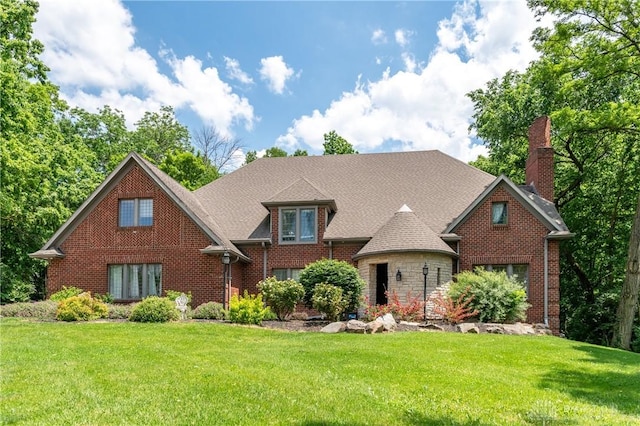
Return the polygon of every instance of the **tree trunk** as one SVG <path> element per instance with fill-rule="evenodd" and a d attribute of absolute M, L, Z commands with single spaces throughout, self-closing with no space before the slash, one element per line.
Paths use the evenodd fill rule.
<path fill-rule="evenodd" d="M 636 309 L 638 308 L 638 304 L 640 289 L 640 197 L 633 222 L 630 239 L 625 278 L 623 285 L 618 308 L 616 323 L 614 331 L 613 345 L 623 349 L 630 350 L 630 344 L 635 316 Z"/>

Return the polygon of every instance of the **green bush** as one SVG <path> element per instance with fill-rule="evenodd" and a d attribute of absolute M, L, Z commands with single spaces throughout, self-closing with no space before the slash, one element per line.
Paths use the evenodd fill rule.
<path fill-rule="evenodd" d="M 132 311 L 136 304 L 108 304 L 108 319 L 129 319 Z"/>
<path fill-rule="evenodd" d="M 101 301 L 106 304 L 110 304 L 113 303 L 114 299 L 113 295 L 109 294 L 111 293 L 106 293 L 103 295 L 99 294 L 95 293 L 97 294 L 94 294 L 94 298 Z"/>
<path fill-rule="evenodd" d="M 632 351 L 640 353 L 640 325 L 634 327 L 632 336 L 631 345 L 630 345 Z"/>
<path fill-rule="evenodd" d="M 360 276 L 356 268 L 347 262 L 331 259 L 322 259 L 307 265 L 300 273 L 299 279 L 305 290 L 305 301 L 307 305 L 312 306 L 312 299 L 315 286 L 321 283 L 329 283 L 342 289 L 342 294 L 344 305 L 344 309 L 349 312 L 355 312 L 359 307 L 362 301 L 362 293 L 365 283 Z"/>
<path fill-rule="evenodd" d="M 8 266 L 0 261 L 0 303 L 2 304 L 24 302 L 28 302 L 32 295 L 36 294 L 36 288 L 34 284 L 28 281 L 24 281 L 20 275 L 16 273 L 15 269 Z"/>
<path fill-rule="evenodd" d="M 104 303 L 91 297 L 91 294 L 87 292 L 76 296 L 69 297 L 59 302 L 56 314 L 56 318 L 61 321 L 84 321 L 93 320 L 101 318 L 107 318 L 108 314 L 108 308 Z"/>
<path fill-rule="evenodd" d="M 251 295 L 245 290 L 243 297 L 234 294 L 230 300 L 229 309 L 229 318 L 231 322 L 243 324 L 253 324 L 260 325 L 267 314 L 270 310 L 264 306 L 261 294 Z"/>
<path fill-rule="evenodd" d="M 166 298 L 174 302 L 184 292 L 180 291 L 169 290 L 165 290 Z M 187 305 L 190 305 L 192 301 L 192 294 L 189 290 L 189 292 L 184 294 L 187 296 Z"/>
<path fill-rule="evenodd" d="M 343 292 L 342 288 L 326 283 L 321 283 L 315 286 L 312 298 L 312 306 L 320 312 L 326 314 L 329 320 L 333 321 L 337 321 L 344 310 L 345 304 L 343 298 Z"/>
<path fill-rule="evenodd" d="M 85 291 L 81 289 L 73 286 L 67 287 L 63 286 L 61 290 L 52 294 L 49 300 L 57 301 L 61 301 L 68 298 L 79 295 Z"/>
<path fill-rule="evenodd" d="M 468 305 L 469 309 L 478 311 L 478 320 L 484 322 L 511 322 L 526 319 L 526 311 L 529 306 L 526 300 L 526 292 L 522 285 L 512 277 L 508 277 L 505 271 L 495 272 L 486 271 L 482 268 L 476 268 L 474 272 L 465 271 L 457 275 L 457 281 L 451 284 L 448 295 L 452 300 L 459 300 L 466 290 L 468 297 L 472 299 Z"/>
<path fill-rule="evenodd" d="M 9 304 L 0 306 L 0 316 L 5 317 L 15 317 L 34 318 L 42 320 L 55 320 L 58 306 L 58 302 L 47 300 L 48 301 L 30 302 L 22 302 Z"/>
<path fill-rule="evenodd" d="M 304 287 L 298 282 L 292 279 L 281 281 L 274 277 L 270 277 L 258 283 L 258 288 L 267 304 L 275 314 L 278 320 L 284 320 L 293 313 L 298 302 L 301 301 L 305 293 Z"/>
<path fill-rule="evenodd" d="M 199 319 L 224 320 L 226 318 L 227 314 L 223 307 L 222 303 L 214 302 L 207 302 L 196 307 L 192 314 L 192 318 Z"/>
<path fill-rule="evenodd" d="M 134 306 L 129 317 L 129 320 L 135 322 L 145 322 L 158 323 L 171 321 L 175 321 L 179 319 L 179 313 L 175 306 L 175 303 L 167 298 L 155 296 L 149 296 Z"/>

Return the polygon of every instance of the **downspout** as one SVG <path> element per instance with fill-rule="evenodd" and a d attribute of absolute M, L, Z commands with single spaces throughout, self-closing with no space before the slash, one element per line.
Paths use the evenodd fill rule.
<path fill-rule="evenodd" d="M 457 255 L 456 264 L 456 273 L 460 273 L 460 240 L 456 241 L 456 251 Z"/>
<path fill-rule="evenodd" d="M 549 238 L 545 237 L 544 244 L 544 270 L 543 274 L 544 280 L 544 293 L 543 297 L 544 313 L 544 322 L 545 326 L 549 326 L 548 301 L 548 276 L 549 272 L 548 261 L 548 239 Z"/>
<path fill-rule="evenodd" d="M 332 241 L 330 241 L 328 242 L 329 246 L 329 259 L 333 259 L 333 254 Z"/>
<path fill-rule="evenodd" d="M 268 254 L 266 246 L 266 244 L 264 241 L 260 244 L 262 244 L 263 250 L 263 279 L 265 279 L 266 281 L 267 275 L 267 270 Z"/>

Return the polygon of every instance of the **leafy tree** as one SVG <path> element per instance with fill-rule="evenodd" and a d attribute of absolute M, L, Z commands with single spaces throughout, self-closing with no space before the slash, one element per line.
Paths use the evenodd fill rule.
<path fill-rule="evenodd" d="M 296 150 L 292 155 L 293 156 L 308 156 L 308 154 L 307 150 L 297 149 Z"/>
<path fill-rule="evenodd" d="M 257 156 L 257 152 L 254 150 L 246 152 L 245 161 L 244 163 L 245 165 L 250 163 L 254 161 L 258 158 Z"/>
<path fill-rule="evenodd" d="M 264 155 L 263 158 L 264 158 L 287 157 L 288 155 L 286 151 L 281 148 L 275 146 L 266 150 Z"/>
<path fill-rule="evenodd" d="M 41 298 L 44 292 L 44 263 L 28 258 L 28 253 L 36 251 L 86 197 L 99 182 L 99 176 L 91 166 L 95 156 L 78 138 L 65 138 L 57 118 L 66 114 L 67 106 L 58 96 L 58 88 L 47 81 L 47 66 L 38 58 L 44 48 L 39 41 L 32 39 L 32 27 L 38 7 L 37 2 L 0 0 L 0 47 L 1 62 L 0 109 L 0 180 L 2 184 L 0 195 L 0 225 L 2 237 L 0 243 L 2 258 L 0 262 L 0 302 L 27 300 L 34 292 Z"/>
<path fill-rule="evenodd" d="M 133 150 L 148 157 L 155 164 L 160 164 L 168 152 L 183 151 L 187 152 L 192 150 L 190 143 L 190 137 L 188 129 L 177 120 L 173 108 L 169 106 L 162 106 L 159 112 L 145 112 L 144 116 L 137 122 L 135 123 L 136 129 L 131 135 L 131 141 Z"/>
<path fill-rule="evenodd" d="M 195 155 L 191 152 L 187 151 L 173 151 L 167 153 L 163 161 L 158 167 L 179 182 L 186 188 L 190 190 L 194 190 L 218 178 L 219 174 L 215 167 L 207 162 L 199 153 Z"/>
<path fill-rule="evenodd" d="M 335 132 L 337 131 L 333 130 L 328 133 L 324 134 L 324 144 L 323 142 L 324 151 L 323 155 L 355 154 L 358 153 L 348 141 Z"/>
<path fill-rule="evenodd" d="M 610 301 L 617 298 L 623 285 L 627 243 L 638 195 L 636 188 L 640 187 L 640 133 L 636 125 L 640 120 L 640 60 L 638 23 L 640 7 L 637 0 L 626 0 L 618 2 L 530 0 L 529 4 L 538 15 L 551 14 L 557 18 L 553 28 L 535 30 L 533 39 L 542 56 L 523 73 L 509 72 L 503 78 L 490 81 L 485 88 L 469 93 L 475 108 L 473 127 L 489 148 L 489 157 L 479 159 L 473 164 L 493 173 L 504 173 L 522 181 L 527 153 L 526 129 L 538 115 L 549 115 L 552 120 L 552 143 L 556 156 L 555 203 L 569 227 L 577 236 L 561 246 L 562 287 L 561 304 L 568 337 L 599 343 L 611 343 L 616 307 Z M 608 319 L 609 323 L 603 330 L 602 323 L 590 325 L 589 315 Z"/>
<path fill-rule="evenodd" d="M 305 295 L 304 299 L 307 304 L 311 306 L 314 289 L 318 284 L 323 283 L 334 285 L 342 289 L 342 294 L 344 309 L 350 312 L 357 310 L 361 303 L 362 299 L 362 292 L 365 285 L 356 268 L 348 262 L 332 259 L 321 259 L 306 266 L 300 273 L 299 279 L 305 290 Z"/>

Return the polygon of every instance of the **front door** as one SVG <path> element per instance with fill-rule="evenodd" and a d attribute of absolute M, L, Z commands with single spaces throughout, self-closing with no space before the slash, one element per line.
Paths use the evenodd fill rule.
<path fill-rule="evenodd" d="M 378 305 L 386 305 L 388 302 L 387 294 L 386 293 L 388 289 L 388 264 L 384 263 L 385 264 L 376 264 L 376 294 L 375 303 Z"/>

